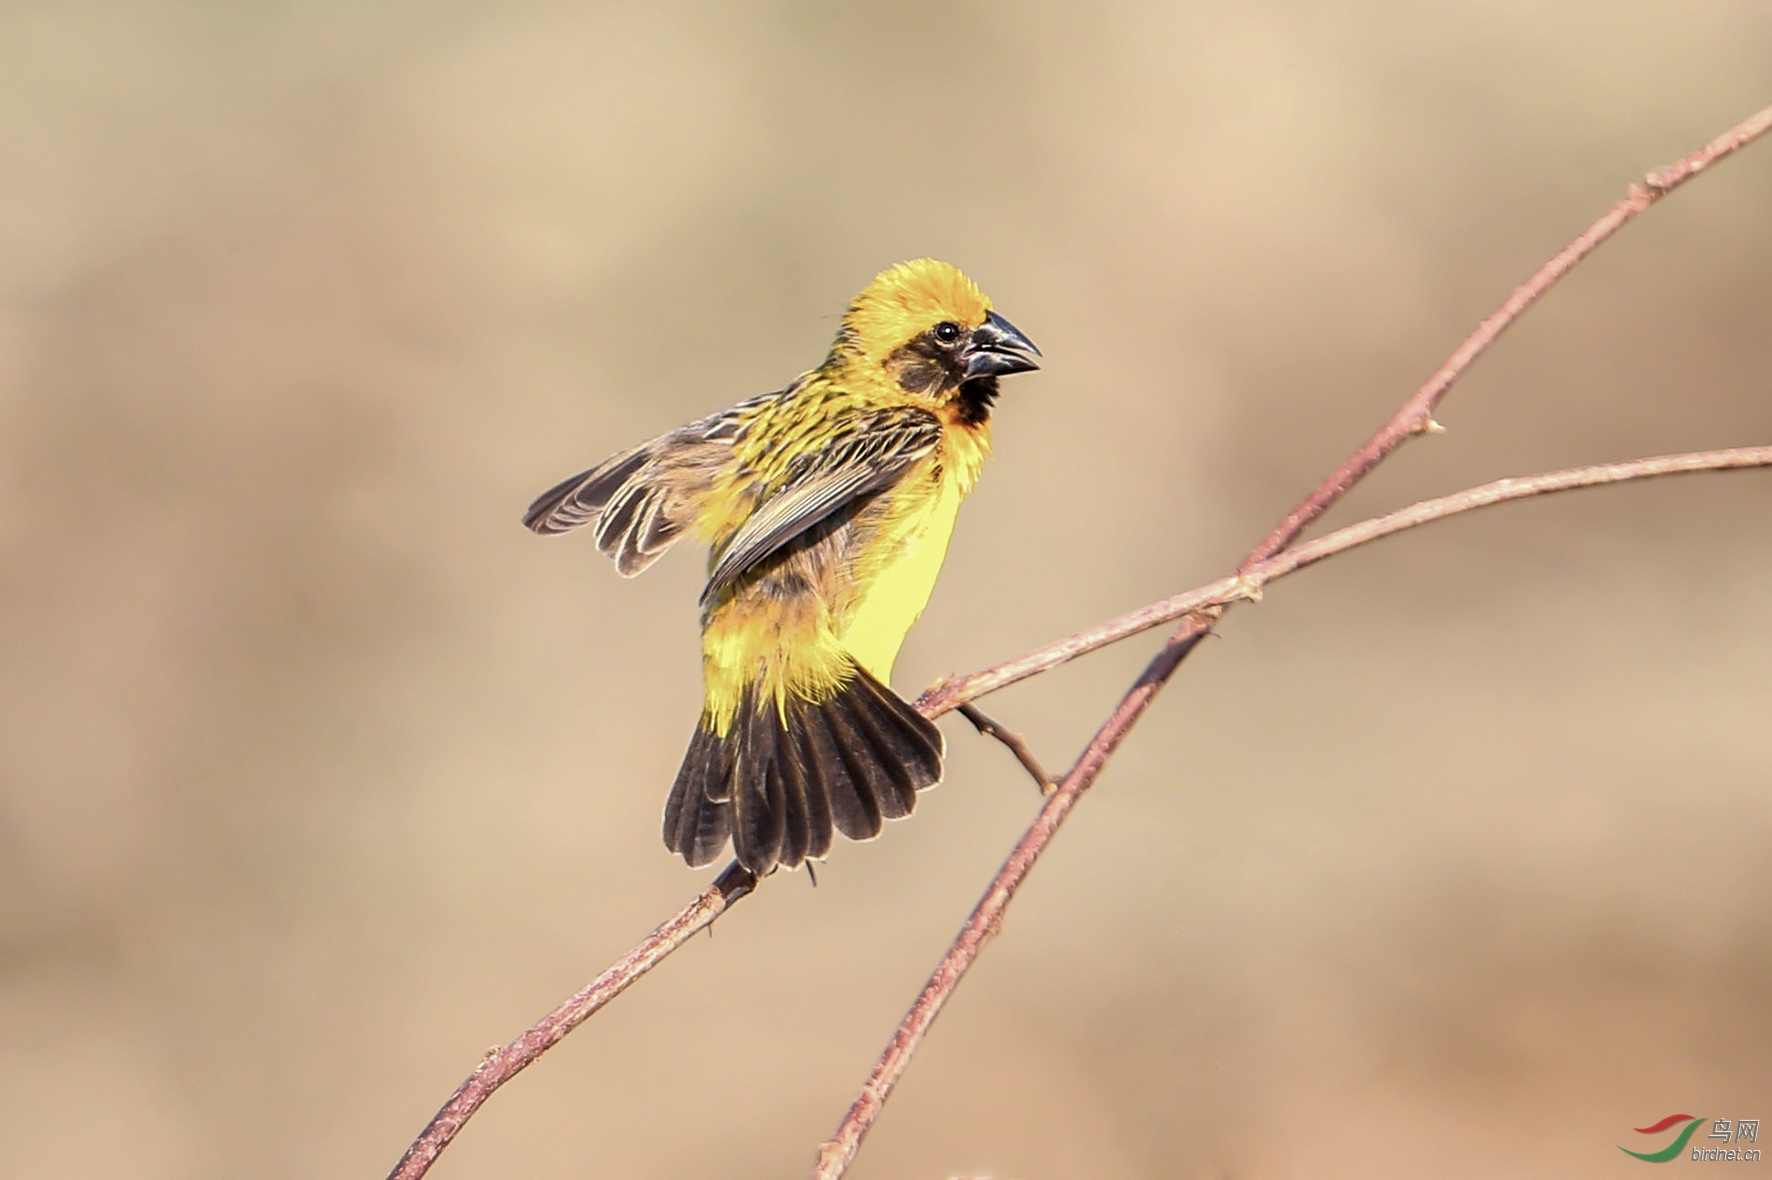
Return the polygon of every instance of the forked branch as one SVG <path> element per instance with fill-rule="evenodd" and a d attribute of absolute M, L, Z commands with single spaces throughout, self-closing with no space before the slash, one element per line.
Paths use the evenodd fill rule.
<path fill-rule="evenodd" d="M 1112 713 L 1009 856 L 894 1035 L 835 1133 L 819 1152 L 814 1180 L 834 1180 L 845 1172 L 929 1026 L 1002 921 L 1014 894 L 1072 809 L 1168 679 L 1230 604 L 1221 600 L 1188 614 Z M 1542 267 L 1481 323 L 1384 426 L 1327 477 L 1245 557 L 1234 579 L 1248 595 L 1259 591 L 1258 569 L 1277 557 L 1374 468 L 1413 436 L 1437 431 L 1433 410 L 1468 367 L 1528 308 L 1584 257 L 1660 198 L 1772 128 L 1772 107 L 1768 107 L 1671 166 L 1650 174 L 1611 209 Z M 996 688 L 1022 677 L 983 674 Z M 978 684 L 954 688 L 968 700 Z M 931 708 L 946 702 L 938 687 Z"/>
<path fill-rule="evenodd" d="M 990 938 L 999 932 L 1006 908 L 1056 831 L 1174 670 L 1231 604 L 1258 594 L 1266 584 L 1330 557 L 1401 531 L 1491 505 L 1563 491 L 1670 475 L 1772 466 L 1772 445 L 1672 455 L 1503 480 L 1429 500 L 1343 528 L 1246 568 L 1246 572 L 1171 598 L 1074 637 L 1047 650 L 1057 657 L 1047 667 L 1181 616 L 1186 618 L 1113 712 L 1016 846 L 899 1027 L 833 1138 L 821 1147 L 814 1180 L 841 1176 L 933 1021 Z"/>
<path fill-rule="evenodd" d="M 1529 306 L 1597 245 L 1668 192 L 1772 128 L 1771 106 L 1672 166 L 1652 174 L 1510 296 L 1382 428 L 1297 506 L 1229 577 L 1145 607 L 997 666 L 944 681 L 918 699 L 918 709 L 932 718 L 1082 655 L 1175 619 L 1183 620 L 1095 736 L 1033 821 L 923 990 L 832 1139 L 820 1152 L 816 1177 L 829 1179 L 845 1171 L 929 1025 L 1000 923 L 1010 900 L 1059 827 L 1176 668 L 1230 605 L 1258 594 L 1262 586 L 1325 558 L 1402 530 L 1492 504 L 1572 489 L 1680 473 L 1772 466 L 1772 446 L 1659 457 L 1500 481 L 1427 501 L 1338 530 L 1304 545 L 1291 544 L 1350 488 L 1411 437 L 1434 431 L 1433 410 L 1465 369 Z M 406 1152 L 388 1180 L 418 1180 L 491 1094 L 752 890 L 757 880 L 735 862 L 693 901 L 510 1045 L 487 1054 Z M 1029 772 L 1045 778 L 1036 761 Z"/>

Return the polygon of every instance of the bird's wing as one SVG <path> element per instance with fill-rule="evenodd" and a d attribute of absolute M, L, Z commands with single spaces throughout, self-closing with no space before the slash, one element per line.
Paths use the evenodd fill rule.
<path fill-rule="evenodd" d="M 656 440 L 616 455 L 593 468 L 570 477 L 542 494 L 530 505 L 523 518 L 524 525 L 537 533 L 554 534 L 565 532 L 596 520 L 615 493 L 650 460 Z"/>
<path fill-rule="evenodd" d="M 721 550 L 701 599 L 703 604 L 807 530 L 894 484 L 914 463 L 930 454 L 940 442 L 942 426 L 932 413 L 913 407 L 897 407 L 861 413 L 842 433 L 790 463 L 785 480 L 765 496 Z"/>
<path fill-rule="evenodd" d="M 783 396 L 786 390 L 754 398 L 619 454 L 556 485 L 533 502 L 524 516 L 524 525 L 541 534 L 557 534 L 595 522 L 596 545 L 615 560 L 619 573 L 632 577 L 654 562 L 684 531 L 699 499 L 720 469 L 731 461 L 731 445 L 739 435 L 745 414 L 766 401 Z"/>

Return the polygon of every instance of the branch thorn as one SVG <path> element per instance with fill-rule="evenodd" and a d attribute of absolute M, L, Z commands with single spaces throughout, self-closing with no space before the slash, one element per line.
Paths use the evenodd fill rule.
<path fill-rule="evenodd" d="M 1007 747 L 1034 779 L 1043 796 L 1051 796 L 1060 784 L 1047 773 L 1034 755 L 1022 736 L 1006 728 L 972 704 L 963 702 L 957 709 L 983 735 L 993 737 Z"/>

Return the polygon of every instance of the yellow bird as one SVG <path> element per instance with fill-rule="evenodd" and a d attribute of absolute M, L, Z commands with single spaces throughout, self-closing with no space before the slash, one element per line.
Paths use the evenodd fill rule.
<path fill-rule="evenodd" d="M 671 431 L 558 484 L 531 504 L 524 523 L 539 534 L 561 533 L 594 522 L 596 543 L 625 577 L 640 573 L 686 532 L 711 545 L 709 580 L 701 596 L 706 704 L 665 808 L 663 842 L 694 867 L 713 861 L 731 838 L 738 861 L 758 876 L 828 854 L 834 830 L 856 841 L 878 836 L 884 820 L 909 815 L 918 792 L 941 780 L 944 743 L 939 730 L 887 687 L 903 639 L 928 602 L 962 501 L 974 486 L 989 449 L 989 420 L 1000 376 L 1037 369 L 1039 352 L 956 267 L 930 258 L 897 264 L 878 275 L 849 306 L 825 362 L 784 388 Z"/>

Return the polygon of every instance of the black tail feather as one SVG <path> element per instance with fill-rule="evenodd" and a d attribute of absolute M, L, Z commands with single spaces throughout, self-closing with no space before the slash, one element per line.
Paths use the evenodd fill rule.
<path fill-rule="evenodd" d="M 748 724 L 742 712 L 731 730 L 731 740 L 736 742 L 740 754 L 734 763 L 729 786 L 733 816 L 732 835 L 735 847 L 750 852 L 746 867 L 761 874 L 751 863 L 771 867 L 778 862 L 785 833 L 785 809 L 782 803 L 779 777 L 775 772 L 775 741 L 766 716 L 753 717 Z"/>
<path fill-rule="evenodd" d="M 856 789 L 872 798 L 884 820 L 904 818 L 914 805 L 914 791 L 908 792 L 912 797 L 908 802 L 896 779 L 905 779 L 908 775 L 893 775 L 876 755 L 874 737 L 861 709 L 825 709 L 824 716 L 842 763 Z M 858 697 L 863 690 L 855 689 Z"/>
<path fill-rule="evenodd" d="M 870 677 L 865 682 L 866 686 L 879 700 L 880 707 L 869 714 L 870 718 L 894 730 L 893 741 L 907 750 L 905 764 L 914 764 L 930 768 L 939 779 L 946 741 L 939 729 L 885 686 Z"/>
<path fill-rule="evenodd" d="M 801 718 L 799 746 L 811 791 L 827 801 L 835 829 L 849 839 L 860 841 L 877 837 L 882 830 L 883 817 L 874 794 L 852 778 L 822 710 L 806 710 Z"/>
<path fill-rule="evenodd" d="M 709 789 L 717 784 L 723 787 L 731 778 L 731 753 L 728 744 L 712 733 L 697 726 L 666 805 L 663 835 L 667 847 L 683 856 L 692 867 L 698 867 L 714 861 L 727 843 L 731 814 L 726 802 L 713 803 L 708 796 Z"/>
<path fill-rule="evenodd" d="M 807 797 L 789 770 L 793 757 L 784 729 L 778 729 L 777 755 L 769 772 L 770 788 L 768 794 L 771 806 L 781 806 L 784 823 L 781 863 L 795 865 L 805 861 L 811 842 L 811 821 Z"/>
<path fill-rule="evenodd" d="M 939 731 L 919 714 L 909 709 L 890 691 L 870 678 L 857 684 L 857 690 L 870 693 L 873 697 L 869 708 L 851 708 L 850 718 L 872 749 L 891 749 L 897 757 L 873 761 L 871 770 L 882 779 L 877 785 L 882 801 L 882 814 L 890 820 L 908 815 L 914 807 L 917 792 L 924 787 L 924 775 L 931 767 L 936 777 L 940 775 L 942 748 Z"/>
<path fill-rule="evenodd" d="M 696 867 L 716 859 L 730 833 L 739 862 L 760 876 L 779 866 L 791 868 L 828 853 L 834 831 L 861 841 L 878 835 L 885 820 L 910 814 L 918 793 L 941 780 L 943 740 L 937 727 L 859 667 L 837 695 L 823 703 L 789 702 L 785 722 L 772 701 L 744 701 L 725 738 L 698 727 L 666 806 L 663 835 L 666 846 Z"/>
<path fill-rule="evenodd" d="M 818 789 L 808 775 L 803 758 L 793 749 L 793 742 L 784 728 L 782 732 L 782 748 L 786 753 L 778 764 L 789 785 L 790 792 L 796 792 L 805 801 L 807 842 L 805 856 L 811 860 L 826 857 L 831 847 L 834 826 L 830 800 L 825 791 Z"/>

